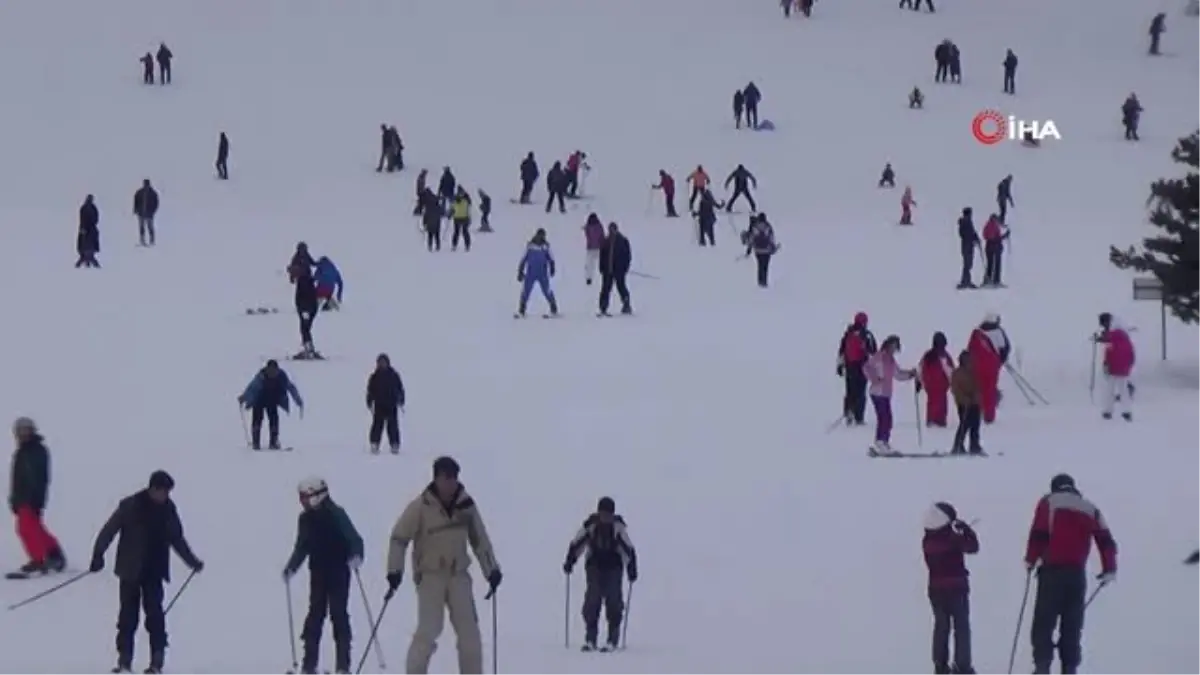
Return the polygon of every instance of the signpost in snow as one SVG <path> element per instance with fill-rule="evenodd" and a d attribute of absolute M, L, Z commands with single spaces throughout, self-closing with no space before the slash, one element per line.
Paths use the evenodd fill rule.
<path fill-rule="evenodd" d="M 1160 324 L 1161 354 L 1162 360 L 1167 360 L 1167 339 L 1166 335 L 1167 309 L 1162 281 L 1154 277 L 1135 278 L 1132 283 L 1133 300 L 1138 301 L 1145 300 L 1158 301 L 1160 305 L 1160 312 L 1161 320 Z"/>

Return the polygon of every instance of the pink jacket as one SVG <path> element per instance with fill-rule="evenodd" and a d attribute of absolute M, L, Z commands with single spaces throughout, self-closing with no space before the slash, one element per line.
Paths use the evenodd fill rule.
<path fill-rule="evenodd" d="M 1116 377 L 1129 377 L 1135 362 L 1135 349 L 1127 330 L 1114 319 L 1110 328 L 1101 335 L 1099 341 L 1106 345 L 1104 356 L 1104 367 L 1107 374 Z"/>
<path fill-rule="evenodd" d="M 909 372 L 900 368 L 892 354 L 881 350 L 869 358 L 864 369 L 869 383 L 869 395 L 890 398 L 893 392 L 893 383 L 897 380 L 909 380 L 912 376 Z"/>
<path fill-rule="evenodd" d="M 605 231 L 604 227 L 599 221 L 584 225 L 583 229 L 585 234 L 586 246 L 587 250 L 598 250 L 602 248 L 605 238 Z"/>

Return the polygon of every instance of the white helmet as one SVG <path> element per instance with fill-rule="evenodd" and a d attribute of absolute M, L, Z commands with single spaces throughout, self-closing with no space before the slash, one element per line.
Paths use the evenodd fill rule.
<path fill-rule="evenodd" d="M 299 482 L 298 487 L 298 493 L 302 504 L 310 508 L 317 507 L 328 495 L 328 487 L 324 479 L 317 477 L 310 477 Z"/>
<path fill-rule="evenodd" d="M 995 312 L 988 312 L 983 319 L 983 323 L 988 324 L 996 324 L 1000 323 L 1000 315 Z"/>

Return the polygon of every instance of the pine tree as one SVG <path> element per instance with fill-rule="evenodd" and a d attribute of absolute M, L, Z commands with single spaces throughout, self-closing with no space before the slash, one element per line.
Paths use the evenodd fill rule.
<path fill-rule="evenodd" d="M 1110 246 L 1110 261 L 1120 269 L 1132 269 L 1152 275 L 1162 283 L 1166 305 L 1175 316 L 1187 323 L 1196 323 L 1200 318 L 1198 282 L 1200 284 L 1200 239 L 1198 235 L 1198 213 L 1200 206 L 1200 132 L 1196 132 L 1179 140 L 1171 155 L 1174 161 L 1189 167 L 1185 177 L 1178 179 L 1161 179 L 1151 184 L 1151 194 L 1146 204 L 1151 210 L 1149 222 L 1162 231 L 1156 236 L 1144 239 L 1140 251 L 1131 246 L 1126 252 Z"/>

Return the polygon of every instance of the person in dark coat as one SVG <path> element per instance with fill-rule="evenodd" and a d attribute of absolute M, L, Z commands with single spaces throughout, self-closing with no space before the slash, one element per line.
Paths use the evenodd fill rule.
<path fill-rule="evenodd" d="M 733 192 L 731 196 L 726 202 L 725 208 L 727 212 L 732 212 L 734 202 L 742 195 L 750 204 L 751 212 L 757 211 L 757 205 L 750 192 L 751 187 L 757 189 L 756 178 L 742 164 L 738 164 L 734 171 L 728 177 L 724 184 L 725 189 L 729 190 L 731 183 L 733 187 Z"/>
<path fill-rule="evenodd" d="M 1138 129 L 1140 121 L 1140 115 L 1144 111 L 1135 93 L 1131 93 L 1122 106 L 1122 121 L 1124 128 L 1124 136 L 1125 140 L 1139 141 Z"/>
<path fill-rule="evenodd" d="M 666 216 L 673 218 L 678 217 L 674 203 L 675 195 L 675 182 L 672 176 L 664 170 L 659 170 L 659 183 L 652 186 L 652 190 L 662 190 L 664 198 L 666 210 Z"/>
<path fill-rule="evenodd" d="M 150 477 L 148 487 L 123 499 L 98 533 L 93 549 L 89 572 L 94 573 L 102 571 L 105 565 L 104 557 L 113 539 L 119 537 L 114 572 L 119 580 L 119 596 L 120 606 L 117 623 L 117 672 L 130 672 L 140 608 L 145 611 L 145 627 L 149 636 L 151 655 L 147 673 L 160 673 L 163 669 L 168 638 L 163 607 L 164 592 L 163 584 L 170 581 L 169 553 L 172 548 L 195 574 L 202 571 L 205 565 L 193 552 L 186 539 L 177 508 L 169 496 L 175 485 L 173 478 L 165 471 L 157 470 Z"/>
<path fill-rule="evenodd" d="M 144 179 L 142 185 L 135 193 L 133 200 L 133 214 L 137 217 L 139 233 L 139 243 L 143 246 L 153 246 L 155 242 L 154 218 L 159 207 L 159 196 L 152 186 L 149 179 Z"/>
<path fill-rule="evenodd" d="M 442 225 L 443 211 L 442 200 L 430 189 L 426 187 L 418 203 L 422 218 L 422 223 L 426 238 L 427 251 L 441 251 L 441 241 L 440 237 Z"/>
<path fill-rule="evenodd" d="M 160 78 L 160 84 L 165 85 L 171 83 L 172 68 L 171 63 L 174 56 L 165 43 L 161 43 L 156 55 L 156 60 L 159 66 Z"/>
<path fill-rule="evenodd" d="M 908 103 L 910 109 L 923 109 L 924 96 L 919 87 L 914 86 L 909 95 Z"/>
<path fill-rule="evenodd" d="M 489 233 L 494 231 L 490 224 L 490 216 L 492 209 L 492 200 L 489 194 L 482 189 L 478 189 L 480 220 L 480 225 L 478 231 L 482 233 Z"/>
<path fill-rule="evenodd" d="M 229 141 L 226 133 L 222 131 L 219 136 L 217 156 L 215 165 L 219 180 L 228 180 L 229 177 L 227 164 L 229 152 Z"/>
<path fill-rule="evenodd" d="M 520 196 L 518 200 L 520 204 L 529 204 L 531 200 L 531 194 L 536 181 L 540 174 L 538 166 L 532 151 L 530 151 L 520 164 L 520 178 L 522 185 Z"/>
<path fill-rule="evenodd" d="M 950 81 L 957 84 L 961 84 L 962 77 L 961 70 L 961 54 L 958 46 L 951 41 L 948 48 L 949 63 L 948 61 L 948 69 Z"/>
<path fill-rule="evenodd" d="M 717 201 L 711 191 L 705 187 L 699 195 L 699 203 L 695 212 L 698 225 L 698 233 L 700 246 L 710 245 L 715 246 L 715 224 L 717 220 L 716 210 L 725 207 L 724 203 Z"/>
<path fill-rule="evenodd" d="M 276 450 L 280 449 L 279 438 L 279 422 L 278 409 L 282 408 L 286 412 L 290 412 L 289 399 L 294 400 L 302 418 L 304 405 L 299 391 L 288 375 L 272 358 L 252 379 L 237 400 L 245 408 L 251 410 L 251 449 L 261 450 L 260 442 L 261 430 L 264 414 L 269 424 L 269 449 Z"/>
<path fill-rule="evenodd" d="M 564 573 L 569 576 L 579 558 L 586 551 L 585 567 L 586 583 L 582 612 L 585 624 L 585 637 L 584 652 L 597 649 L 600 609 L 604 607 L 607 621 L 607 640 L 603 651 L 610 651 L 619 647 L 624 614 L 623 573 L 628 576 L 631 584 L 638 580 L 638 571 L 636 550 L 629 536 L 625 520 L 615 512 L 615 501 L 610 497 L 602 497 L 598 502 L 596 512 L 586 518 L 580 530 L 570 542 L 563 567 Z"/>
<path fill-rule="evenodd" d="M 366 390 L 366 404 L 373 417 L 369 431 L 369 440 L 372 453 L 378 453 L 381 439 L 386 428 L 390 448 L 393 454 L 400 452 L 401 440 L 398 413 L 403 410 L 406 400 L 405 390 L 401 377 L 391 364 L 387 354 L 381 353 L 376 359 L 376 367 L 368 379 Z"/>
<path fill-rule="evenodd" d="M 448 205 L 453 200 L 457 190 L 457 181 L 449 166 L 445 166 L 439 180 L 438 190 L 439 204 L 440 210 L 445 214 L 449 213 Z"/>
<path fill-rule="evenodd" d="M 561 163 L 556 161 L 547 175 L 546 184 L 548 195 L 545 211 L 549 213 L 556 199 L 557 200 L 560 213 L 566 213 L 565 201 L 568 184 L 568 176 Z"/>
<path fill-rule="evenodd" d="M 311 276 L 312 269 L 316 264 L 305 242 L 302 241 L 297 243 L 294 253 L 289 263 L 288 268 L 289 281 L 294 284 L 298 278 L 302 276 Z"/>
<path fill-rule="evenodd" d="M 294 302 L 299 322 L 299 331 L 303 349 L 292 358 L 299 360 L 321 359 L 322 357 L 315 347 L 312 335 L 312 327 L 319 311 L 319 298 L 316 288 L 316 284 L 311 272 L 311 268 L 304 268 L 303 272 L 296 277 L 295 284 Z"/>
<path fill-rule="evenodd" d="M 152 85 L 155 83 L 154 70 L 154 57 L 150 52 L 146 52 L 139 60 L 143 68 L 143 84 Z"/>
<path fill-rule="evenodd" d="M 740 89 L 735 91 L 732 102 L 735 119 L 735 129 L 741 129 L 742 125 L 743 112 L 745 107 L 745 95 L 743 90 Z M 791 6 L 793 0 L 785 0 L 784 4 L 785 10 Z"/>
<path fill-rule="evenodd" d="M 351 576 L 357 575 L 364 555 L 364 543 L 345 510 L 330 498 L 327 484 L 322 478 L 310 478 L 299 482 L 298 493 L 303 510 L 298 518 L 296 540 L 283 571 L 283 578 L 288 584 L 306 558 L 309 566 L 309 608 L 304 622 L 301 636 L 304 648 L 300 673 L 317 673 L 321 638 L 326 617 L 330 618 L 335 645 L 335 673 L 351 673 L 351 627 L 348 612 Z"/>
<path fill-rule="evenodd" d="M 924 520 L 923 555 L 928 571 L 928 596 L 934 617 L 932 644 L 932 657 L 935 674 L 973 674 L 970 620 L 968 571 L 965 564 L 965 556 L 977 554 L 980 548 L 978 537 L 970 525 L 960 520 L 954 507 L 947 502 L 938 502 L 931 507 Z M 954 637 L 954 653 L 952 661 L 949 644 L 952 628 Z"/>
<path fill-rule="evenodd" d="M 749 82 L 743 90 L 743 94 L 745 109 L 746 123 L 750 129 L 757 129 L 759 125 L 758 107 L 762 97 L 761 93 L 757 86 L 753 82 Z"/>
<path fill-rule="evenodd" d="M 1015 207 L 1015 202 L 1012 196 L 1012 186 L 1013 176 L 1009 174 L 997 184 L 997 191 L 996 198 L 998 209 L 997 217 L 1001 223 L 1006 222 L 1007 211 L 1009 207 Z"/>
<path fill-rule="evenodd" d="M 1003 82 L 1003 91 L 1007 94 L 1015 94 L 1015 75 L 1018 65 L 1018 59 L 1012 49 L 1008 49 L 1003 64 L 1004 73 Z"/>
<path fill-rule="evenodd" d="M 1165 23 L 1166 17 L 1165 13 L 1158 13 L 1153 18 L 1149 29 L 1149 33 L 1151 40 L 1149 54 L 1156 56 L 1160 55 L 1160 42 L 1161 36 L 1165 31 Z"/>
<path fill-rule="evenodd" d="M 868 360 L 878 350 L 876 338 L 868 327 L 869 316 L 864 312 L 857 312 L 841 338 L 838 348 L 836 374 L 844 379 L 843 415 L 846 425 L 862 426 L 865 422 L 868 382 L 865 367 Z"/>
<path fill-rule="evenodd" d="M 891 164 L 890 163 L 886 163 L 877 186 L 880 188 L 895 188 L 895 174 Z"/>
<path fill-rule="evenodd" d="M 626 280 L 632 261 L 632 252 L 630 242 L 619 230 L 618 225 L 614 222 L 609 222 L 607 235 L 599 252 L 599 268 L 601 276 L 601 286 L 599 296 L 599 315 L 608 316 L 608 309 L 612 290 L 615 285 L 622 304 L 621 314 L 632 314 L 631 302 Z"/>
<path fill-rule="evenodd" d="M 943 83 L 949 81 L 950 54 L 950 50 L 952 43 L 948 40 L 944 40 L 936 46 L 934 55 L 936 67 L 934 79 L 935 83 Z"/>
<path fill-rule="evenodd" d="M 381 132 L 381 149 L 379 161 L 375 172 L 382 172 L 385 168 L 389 173 L 404 169 L 403 158 L 403 144 L 396 127 L 385 124 L 380 124 Z"/>
<path fill-rule="evenodd" d="M 960 242 L 960 252 L 962 262 L 960 280 L 957 289 L 973 289 L 977 286 L 972 282 L 971 277 L 975 253 L 980 244 L 980 239 L 973 223 L 971 207 L 967 207 L 962 210 L 962 214 L 957 223 Z"/>
<path fill-rule="evenodd" d="M 89 194 L 85 197 L 85 201 L 79 211 L 79 223 L 76 243 L 78 259 L 74 267 L 100 268 L 100 265 L 95 256 L 100 252 L 100 236 L 98 228 L 100 217 L 98 209 L 94 203 L 94 196 Z"/>
<path fill-rule="evenodd" d="M 50 479 L 50 455 L 33 420 L 22 416 L 15 421 L 12 428 L 17 447 L 12 457 L 9 496 L 8 501 L 10 509 L 15 516 L 17 532 L 29 560 L 17 573 L 8 574 L 8 578 L 24 578 L 40 573 L 59 572 L 66 568 L 66 560 L 58 541 L 45 526 L 43 516 L 47 504 Z"/>
<path fill-rule="evenodd" d="M 778 249 L 773 229 L 764 213 L 759 213 L 751 218 L 750 226 L 746 234 L 746 256 L 753 254 L 756 260 L 756 277 L 758 286 L 762 288 L 768 287 L 769 281 L 769 262 Z"/>

